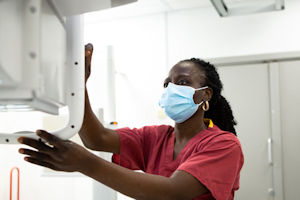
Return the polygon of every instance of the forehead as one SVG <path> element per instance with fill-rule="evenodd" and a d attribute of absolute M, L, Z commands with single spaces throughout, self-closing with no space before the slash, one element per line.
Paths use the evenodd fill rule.
<path fill-rule="evenodd" d="M 174 79 L 172 78 L 176 78 L 180 76 L 188 76 L 191 78 L 202 82 L 203 80 L 204 82 L 205 76 L 204 71 L 202 70 L 197 66 L 194 63 L 190 62 L 179 62 L 170 70 L 169 74 L 169 78 Z"/>

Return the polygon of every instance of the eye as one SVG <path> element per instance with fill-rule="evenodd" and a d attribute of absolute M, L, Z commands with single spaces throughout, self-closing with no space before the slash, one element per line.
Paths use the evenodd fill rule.
<path fill-rule="evenodd" d="M 177 85 L 189 85 L 189 82 L 188 81 L 184 79 L 179 79 L 181 80 L 177 81 Z"/>

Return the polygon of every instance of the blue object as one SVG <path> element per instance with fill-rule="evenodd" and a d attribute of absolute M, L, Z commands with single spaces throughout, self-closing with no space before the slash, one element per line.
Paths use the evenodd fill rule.
<path fill-rule="evenodd" d="M 194 93 L 198 90 L 202 90 L 208 88 L 207 86 L 196 89 L 192 87 L 188 86 L 177 85 L 170 82 L 162 95 L 162 96 L 159 102 L 159 106 L 164 109 L 168 117 L 169 117 L 177 123 L 181 123 L 185 121 L 191 117 L 197 110 L 199 106 L 203 103 L 203 101 L 198 104 L 195 104 L 193 98 Z"/>

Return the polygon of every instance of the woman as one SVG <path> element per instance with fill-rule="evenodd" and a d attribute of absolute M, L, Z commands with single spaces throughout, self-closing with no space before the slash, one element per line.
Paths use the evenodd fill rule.
<path fill-rule="evenodd" d="M 243 163 L 243 156 L 240 144 L 235 135 L 235 123 L 229 103 L 221 96 L 222 84 L 214 66 L 199 59 L 192 59 L 179 62 L 170 70 L 169 76 L 164 83 L 165 91 L 159 103 L 161 107 L 165 109 L 166 114 L 175 121 L 175 127 L 165 125 L 157 126 L 148 126 L 138 129 L 123 128 L 116 130 L 104 128 L 92 111 L 86 91 L 84 122 L 79 134 L 85 146 L 89 149 L 114 153 L 113 158 L 113 163 L 108 162 L 96 156 L 80 146 L 70 141 L 62 140 L 44 131 L 37 131 L 38 135 L 50 144 L 50 146 L 39 141 L 23 137 L 19 138 L 19 142 L 37 149 L 37 151 L 21 148 L 19 152 L 26 155 L 25 160 L 29 162 L 56 170 L 69 172 L 78 171 L 120 192 L 136 199 L 167 200 L 196 199 L 209 200 L 213 199 L 226 200 L 234 198 L 234 193 L 239 187 L 239 176 Z M 92 44 L 87 44 L 86 49 L 86 82 L 90 74 L 90 66 L 93 50 Z M 132 170 L 142 170 L 147 173 L 140 173 Z"/>

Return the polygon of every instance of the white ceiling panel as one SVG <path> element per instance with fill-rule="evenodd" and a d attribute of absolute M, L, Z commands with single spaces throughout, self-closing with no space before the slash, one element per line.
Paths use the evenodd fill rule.
<path fill-rule="evenodd" d="M 211 2 L 208 0 L 160 0 L 169 4 L 171 8 L 176 10 L 183 9 L 191 8 L 196 7 L 204 7 L 211 6 Z"/>
<path fill-rule="evenodd" d="M 138 2 L 115 8 L 89 14 L 86 15 L 89 20 L 87 21 L 101 20 L 112 19 L 126 17 L 130 17 L 150 14 L 162 12 L 168 12 L 178 10 L 201 7 L 213 7 L 211 0 L 138 0 Z M 230 15 L 240 15 L 268 11 L 273 9 L 275 5 L 276 0 L 224 0 L 225 3 L 230 11 Z"/>

